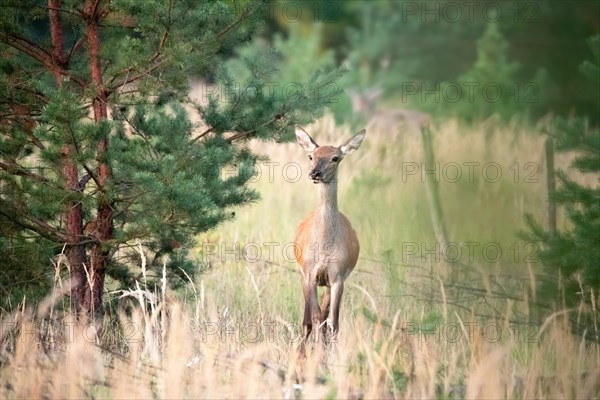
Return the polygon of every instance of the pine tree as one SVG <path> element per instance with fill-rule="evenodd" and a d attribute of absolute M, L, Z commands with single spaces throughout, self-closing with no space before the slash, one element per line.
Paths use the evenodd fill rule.
<path fill-rule="evenodd" d="M 136 277 L 131 268 L 132 249 L 141 245 L 154 252 L 154 266 L 166 264 L 172 277 L 192 272 L 192 264 L 185 256 L 185 249 L 193 243 L 193 236 L 233 217 L 232 208 L 256 200 L 259 196 L 248 187 L 257 158 L 245 145 L 249 139 L 287 141 L 293 138 L 293 124 L 314 121 L 336 93 L 320 96 L 318 89 L 332 86 L 341 71 L 315 73 L 309 82 L 295 82 L 294 93 L 272 90 L 278 57 L 269 51 L 244 60 L 248 72 L 242 80 L 222 66 L 235 52 L 236 47 L 253 39 L 272 7 L 268 2 L 244 1 L 236 3 L 188 0 L 87 0 L 83 3 L 72 0 L 24 1 L 4 0 L 0 20 L 0 126 L 0 216 L 12 224 L 12 234 L 23 236 L 56 254 L 64 250 L 73 278 L 72 293 L 78 313 L 85 315 L 100 314 L 106 275 L 129 286 Z M 187 95 L 192 75 L 211 80 L 220 90 L 212 93 L 207 104 L 196 104 Z M 196 114 L 203 123 L 192 123 L 191 114 Z M 7 247 L 4 237 L 0 244 Z"/>
<path fill-rule="evenodd" d="M 520 67 L 519 63 L 510 61 L 508 57 L 509 44 L 501 32 L 497 23 L 488 23 L 483 34 L 476 44 L 477 54 L 475 62 L 471 68 L 454 82 L 442 82 L 440 86 L 440 101 L 431 102 L 430 107 L 440 113 L 449 112 L 467 120 L 480 119 L 485 119 L 495 114 L 503 119 L 507 120 L 523 111 L 523 86 L 517 78 Z"/>
<path fill-rule="evenodd" d="M 588 128 L 583 119 L 566 120 L 558 117 L 552 135 L 559 152 L 576 152 L 577 155 L 572 162 L 571 167 L 583 174 L 593 174 L 597 177 L 599 186 L 587 187 L 576 182 L 563 171 L 555 171 L 560 184 L 553 198 L 557 205 L 563 206 L 570 226 L 562 231 L 546 230 L 529 215 L 526 216 L 531 232 L 524 237 L 540 243 L 539 258 L 548 270 L 549 279 L 543 281 L 541 293 L 555 303 L 569 307 L 575 307 L 580 304 L 594 305 L 597 313 L 600 296 L 600 134 L 600 130 Z M 586 61 L 579 70 L 600 90 L 600 35 L 588 40 L 595 62 Z"/>

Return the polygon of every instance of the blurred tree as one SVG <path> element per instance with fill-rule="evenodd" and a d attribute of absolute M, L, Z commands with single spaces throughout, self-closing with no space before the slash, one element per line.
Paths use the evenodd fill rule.
<path fill-rule="evenodd" d="M 228 60 L 226 65 L 230 74 L 239 78 L 245 79 L 249 77 L 252 72 L 244 60 L 255 58 L 270 51 L 276 62 L 278 67 L 270 78 L 279 85 L 292 87 L 296 82 L 308 82 L 317 71 L 329 72 L 335 69 L 335 62 L 333 52 L 322 47 L 322 24 L 315 24 L 313 28 L 304 32 L 299 25 L 291 25 L 286 36 L 279 32 L 274 34 L 270 42 L 264 39 L 258 39 L 246 45 L 237 48 L 236 53 L 240 56 Z"/>
<path fill-rule="evenodd" d="M 512 95 L 515 91 L 516 76 L 520 67 L 519 63 L 508 61 L 508 43 L 501 33 L 496 23 L 488 23 L 486 30 L 481 38 L 477 42 L 477 58 L 472 68 L 458 80 L 463 84 L 469 82 L 480 86 L 474 91 L 478 95 L 473 102 L 473 114 L 486 117 L 499 108 L 507 109 L 502 111 L 503 117 L 513 114 L 517 107 Z M 497 107 L 494 101 L 497 97 L 501 107 Z M 483 89 L 488 85 L 492 90 Z M 484 109 L 477 110 L 480 107 Z"/>
<path fill-rule="evenodd" d="M 537 75 L 537 84 L 532 83 L 531 79 L 527 80 L 519 79 L 520 64 L 508 59 L 509 44 L 500 31 L 497 23 L 488 23 L 487 28 L 483 35 L 477 42 L 477 57 L 472 68 L 455 81 L 449 82 L 442 82 L 438 90 L 439 96 L 428 96 L 428 108 L 439 115 L 452 114 L 468 121 L 485 119 L 495 114 L 505 121 L 525 111 L 529 103 L 539 103 L 539 88 L 541 84 L 542 74 Z"/>
<path fill-rule="evenodd" d="M 508 19 L 502 19 L 502 30 L 510 44 L 510 58 L 519 62 L 521 67 L 519 77 L 527 79 L 543 70 L 546 77 L 538 87 L 540 104 L 532 103 L 528 105 L 539 115 L 551 111 L 563 116 L 583 115 L 595 123 L 600 123 L 600 93 L 585 77 L 577 72 L 579 65 L 588 58 L 589 50 L 585 39 L 600 33 L 600 2 L 594 1 L 564 0 L 560 1 L 544 0 L 535 0 L 524 2 L 506 2 Z"/>
<path fill-rule="evenodd" d="M 346 28 L 354 23 L 357 16 L 347 5 L 351 2 L 331 1 L 307 1 L 283 0 L 273 2 L 271 13 L 274 18 L 267 18 L 267 27 L 262 36 L 269 40 L 278 34 L 286 35 L 293 29 L 299 31 L 300 36 L 308 35 L 315 28 L 321 30 L 321 48 L 338 49 L 340 44 L 344 42 Z M 335 54 L 339 63 L 339 54 Z"/>
<path fill-rule="evenodd" d="M 291 141 L 294 123 L 308 123 L 317 117 L 338 92 L 329 90 L 325 97 L 317 89 L 332 86 L 342 72 L 314 73 L 308 81 L 295 82 L 294 91 L 271 90 L 278 59 L 272 52 L 256 53 L 242 61 L 248 72 L 243 78 L 231 75 L 223 65 L 238 46 L 253 40 L 271 3 L 254 1 L 235 2 L 182 0 L 161 1 L 99 0 L 74 1 L 70 0 L 4 0 L 0 20 L 0 174 L 0 216 L 10 227 L 3 230 L 0 251 L 11 258 L 10 273 L 1 275 L 3 291 L 16 270 L 40 271 L 40 265 L 50 265 L 49 255 L 64 251 L 73 280 L 72 295 L 77 311 L 82 315 L 100 314 L 106 276 L 128 286 L 141 275 L 130 267 L 140 265 L 134 250 L 141 244 L 155 254 L 143 279 L 160 279 L 162 274 L 154 269 L 165 264 L 172 283 L 195 271 L 184 250 L 194 242 L 194 235 L 233 217 L 232 208 L 256 200 L 259 195 L 248 187 L 257 157 L 245 146 L 248 139 Z M 187 96 L 191 75 L 210 78 L 216 88 L 204 104 L 196 104 Z M 37 257 L 20 258 L 24 250 L 32 251 L 38 248 Z M 191 122 L 190 113 L 202 122 Z"/>
<path fill-rule="evenodd" d="M 532 232 L 524 236 L 529 240 L 541 243 L 541 248 L 538 254 L 539 258 L 547 268 L 549 276 L 542 281 L 541 294 L 549 301 L 575 308 L 580 304 L 587 304 L 593 312 L 600 314 L 599 304 L 600 294 L 600 187 L 586 187 L 569 178 L 565 172 L 558 170 L 556 174 L 561 185 L 552 197 L 556 204 L 563 206 L 571 226 L 563 231 L 546 230 L 535 221 L 531 215 L 525 216 Z M 582 119 L 567 120 L 557 117 L 554 130 L 551 135 L 559 152 L 576 152 L 577 155 L 570 166 L 584 174 L 595 174 L 600 184 L 600 130 L 588 128 Z M 600 36 L 596 36 L 588 41 L 594 57 L 594 62 L 586 61 L 579 70 L 600 90 Z"/>
<path fill-rule="evenodd" d="M 512 87 L 508 93 L 503 93 L 504 109 L 503 114 L 509 115 L 512 103 L 514 112 L 530 114 L 536 118 L 550 111 L 567 116 L 575 110 L 596 122 L 600 121 L 597 111 L 600 106 L 600 95 L 576 73 L 576 67 L 586 56 L 585 38 L 600 32 L 600 3 L 589 1 L 564 1 L 536 0 L 525 2 L 502 2 L 487 0 L 472 3 L 443 0 L 416 2 L 408 0 L 392 1 L 344 1 L 340 15 L 351 16 L 339 23 L 346 26 L 347 34 L 344 42 L 337 45 L 339 58 L 349 61 L 351 71 L 344 79 L 344 85 L 364 92 L 377 86 L 382 90 L 382 101 L 413 108 L 430 108 L 435 92 L 444 95 L 447 83 L 458 84 L 460 80 L 481 69 L 483 65 L 474 65 L 486 59 L 483 47 L 487 46 L 489 55 L 498 45 L 507 68 L 518 62 L 519 68 L 507 75 L 508 70 L 501 71 L 504 83 Z M 480 115 L 483 110 L 476 104 L 471 111 L 464 106 L 460 114 L 471 119 Z M 488 72 L 493 72 L 493 64 L 488 64 Z"/>
<path fill-rule="evenodd" d="M 264 38 L 259 39 L 236 49 L 237 57 L 229 59 L 225 65 L 229 74 L 240 79 L 245 79 L 253 73 L 244 60 L 255 58 L 261 54 L 270 53 L 278 67 L 269 78 L 265 84 L 270 86 L 269 90 L 282 92 L 294 96 L 299 83 L 306 82 L 312 82 L 307 88 L 314 100 L 322 102 L 335 112 L 339 105 L 339 98 L 335 95 L 341 91 L 343 77 L 338 81 L 324 81 L 320 79 L 315 80 L 319 75 L 328 74 L 335 70 L 336 63 L 333 52 L 322 47 L 323 35 L 322 24 L 318 23 L 308 30 L 304 30 L 299 24 L 291 25 L 287 34 L 278 33 L 274 34 L 270 41 Z M 339 70 L 345 72 L 344 76 L 348 73 L 345 67 Z"/>

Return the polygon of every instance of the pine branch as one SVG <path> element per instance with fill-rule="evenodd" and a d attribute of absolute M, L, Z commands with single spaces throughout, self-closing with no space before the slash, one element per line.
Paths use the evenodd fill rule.
<path fill-rule="evenodd" d="M 0 169 L 1 169 L 11 174 L 19 176 L 27 177 L 39 182 L 56 188 L 57 187 L 48 179 L 40 175 L 31 172 L 22 167 L 17 164 L 7 164 L 0 161 Z"/>
<path fill-rule="evenodd" d="M 71 58 L 74 53 L 84 44 L 85 38 L 86 37 L 80 37 L 74 44 L 71 48 L 65 60 L 65 66 L 69 66 Z"/>
<path fill-rule="evenodd" d="M 42 150 L 45 150 L 45 145 L 33 134 L 36 124 L 35 117 L 39 117 L 39 114 L 34 114 L 26 104 L 12 103 L 12 105 L 9 100 L 9 105 L 13 112 L 12 114 L 8 114 L 0 115 L 0 119 L 3 125 L 6 120 L 9 125 L 13 122 L 17 122 L 24 129 L 22 129 L 29 138 L 32 144 Z M 10 136 L 9 132 L 6 133 Z"/>
<path fill-rule="evenodd" d="M 75 83 L 84 88 L 88 85 L 82 80 L 74 76 L 68 71 L 56 64 L 51 54 L 33 42 L 32 42 L 25 38 L 20 37 L 14 34 L 8 35 L 4 33 L 0 33 L 0 40 L 10 46 L 28 55 L 46 67 L 51 72 L 58 75 L 65 76 Z"/>
<path fill-rule="evenodd" d="M 44 237 L 56 242 L 67 242 L 67 236 L 62 232 L 43 221 L 30 215 L 24 214 L 6 204 L 6 202 L 2 201 L 2 206 L 0 209 L 0 214 L 4 216 L 12 222 L 21 227 L 37 233 Z"/>
<path fill-rule="evenodd" d="M 91 168 L 90 168 L 82 161 L 82 166 L 87 173 L 73 188 L 78 191 L 82 191 L 89 180 L 89 179 L 93 179 L 99 189 L 103 189 L 102 188 L 99 181 L 96 175 Z M 79 157 L 79 158 L 83 158 L 74 132 L 70 123 L 69 126 L 69 131 L 73 145 L 75 151 Z"/>
<path fill-rule="evenodd" d="M 246 138 L 250 136 L 256 132 L 256 129 L 254 129 L 247 131 L 238 133 L 226 139 L 227 143 L 232 143 L 240 139 Z M 276 114 L 273 118 L 267 121 L 260 125 L 260 127 L 263 127 L 268 125 L 276 121 L 281 119 L 283 116 L 283 114 Z"/>
<path fill-rule="evenodd" d="M 116 83 L 106 90 L 107 96 L 116 91 L 118 88 L 134 82 L 140 79 L 145 76 L 149 75 L 159 67 L 165 63 L 165 59 L 149 67 L 145 70 L 139 73 L 132 76 L 127 76 L 123 79 Z M 128 68 L 127 75 L 133 68 Z"/>
<path fill-rule="evenodd" d="M 189 142 L 190 145 L 193 144 L 214 130 L 213 129 L 212 127 L 208 129 L 201 133 L 196 137 Z"/>
<path fill-rule="evenodd" d="M 150 66 L 143 71 L 132 76 L 128 75 L 133 71 L 133 67 L 130 67 L 121 72 L 119 75 L 126 75 L 125 78 L 107 88 L 107 95 L 108 95 L 114 92 L 119 88 L 131 83 L 135 82 L 145 76 L 149 75 L 164 64 L 165 60 L 158 62 L 157 61 L 162 54 L 162 50 L 168 38 L 170 29 L 171 28 L 167 27 L 159 43 L 159 46 L 155 54 L 149 59 L 148 63 Z M 247 7 L 234 22 L 226 27 L 215 35 L 219 38 L 248 18 L 255 12 L 251 7 Z M 169 2 L 169 20 L 170 22 L 170 17 L 172 5 L 172 1 Z M 108 81 L 112 83 L 115 81 L 117 76 L 116 75 Z"/>
<path fill-rule="evenodd" d="M 149 156 L 157 162 L 160 160 L 160 155 L 156 154 L 151 143 L 149 141 L 147 137 L 140 131 L 136 125 L 132 123 L 124 112 L 120 112 L 122 117 L 128 124 L 128 126 L 132 128 L 134 133 L 140 136 L 146 145 L 145 148 Z"/>
<path fill-rule="evenodd" d="M 253 14 L 254 14 L 255 10 L 252 10 L 250 6 L 249 6 L 241 13 L 239 18 L 216 35 L 218 39 L 219 38 L 224 35 L 236 26 L 242 22 L 247 19 Z"/>
<path fill-rule="evenodd" d="M 62 14 L 65 14 L 73 16 L 81 17 L 81 12 L 78 10 L 73 11 L 59 7 L 44 7 L 43 9 L 45 10 L 52 11 L 56 10 Z M 41 5 L 40 8 L 42 8 Z"/>
<path fill-rule="evenodd" d="M 228 143 L 232 143 L 240 139 L 248 137 L 255 133 L 256 131 L 255 129 L 247 131 L 238 133 L 226 139 L 226 140 Z"/>
<path fill-rule="evenodd" d="M 118 89 L 118 88 L 134 82 L 151 73 L 164 63 L 164 61 L 156 63 L 156 62 L 162 54 L 162 51 L 169 36 L 170 28 L 168 25 L 159 42 L 158 48 L 154 55 L 149 59 L 148 64 L 153 65 L 144 71 L 133 76 L 129 77 L 129 74 L 133 71 L 133 67 L 129 67 L 123 71 L 120 75 L 127 75 L 124 79 L 111 86 L 107 91 L 107 95 L 111 94 Z M 168 19 L 171 23 L 172 0 L 169 2 L 168 15 Z M 116 75 L 108 81 L 113 83 L 117 76 Z"/>
<path fill-rule="evenodd" d="M 28 83 L 21 83 L 15 82 L 14 87 L 15 89 L 33 96 L 45 104 L 48 102 L 48 98 L 45 93 L 44 93 L 29 86 Z M 40 76 L 44 73 L 41 72 L 27 79 L 29 81 L 37 81 L 39 76 Z M 28 72 L 23 71 L 26 73 Z"/>

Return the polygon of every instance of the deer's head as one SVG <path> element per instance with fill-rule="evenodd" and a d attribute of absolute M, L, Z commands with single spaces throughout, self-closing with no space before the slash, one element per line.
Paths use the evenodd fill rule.
<path fill-rule="evenodd" d="M 345 156 L 359 148 L 365 136 L 366 130 L 364 129 L 359 132 L 346 142 L 338 147 L 334 146 L 319 146 L 302 127 L 297 126 L 295 131 L 298 144 L 305 150 L 309 152 L 310 168 L 309 177 L 316 183 L 323 183 L 327 184 L 337 181 L 337 172 L 339 164 Z"/>

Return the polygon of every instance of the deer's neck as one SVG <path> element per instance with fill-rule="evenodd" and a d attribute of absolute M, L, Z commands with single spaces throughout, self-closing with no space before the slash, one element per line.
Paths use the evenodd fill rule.
<path fill-rule="evenodd" d="M 318 197 L 316 213 L 316 217 L 318 222 L 317 226 L 321 227 L 320 232 L 323 237 L 327 238 L 332 236 L 336 237 L 336 232 L 338 225 L 339 214 L 337 202 L 337 182 L 332 182 L 330 183 L 322 183 L 318 184 Z"/>

